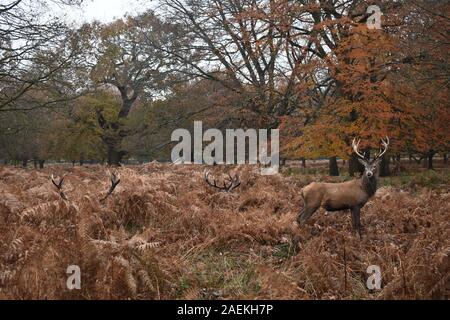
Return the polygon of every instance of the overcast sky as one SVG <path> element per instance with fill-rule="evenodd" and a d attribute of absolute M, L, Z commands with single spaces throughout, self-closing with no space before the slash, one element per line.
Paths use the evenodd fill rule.
<path fill-rule="evenodd" d="M 74 21 L 78 24 L 79 23 L 90 22 L 94 20 L 98 20 L 102 22 L 109 22 L 117 18 L 121 18 L 126 14 L 134 15 L 145 10 L 155 6 L 156 0 L 84 0 L 81 7 L 71 7 L 57 8 L 58 14 L 65 17 L 69 21 Z"/>

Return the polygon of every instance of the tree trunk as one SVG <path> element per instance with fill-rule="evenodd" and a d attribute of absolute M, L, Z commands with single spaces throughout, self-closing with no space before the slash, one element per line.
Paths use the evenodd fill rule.
<path fill-rule="evenodd" d="M 84 160 L 82 159 L 81 158 L 79 162 L 80 166 L 83 166 L 84 164 Z"/>
<path fill-rule="evenodd" d="M 430 170 L 434 170 L 433 165 L 433 158 L 435 154 L 436 153 L 432 150 L 430 150 L 428 154 L 428 169 Z"/>
<path fill-rule="evenodd" d="M 444 160 L 444 164 L 447 165 L 448 163 L 448 157 L 447 153 L 444 153 L 443 156 Z"/>
<path fill-rule="evenodd" d="M 332 157 L 330 158 L 329 159 L 329 175 L 332 176 L 339 176 L 339 169 L 336 157 Z"/>
<path fill-rule="evenodd" d="M 306 159 L 305 158 L 301 158 L 302 166 L 304 168 L 306 168 Z"/>
<path fill-rule="evenodd" d="M 38 167 L 38 160 L 37 159 L 33 159 L 33 164 L 35 169 L 39 168 Z"/>
<path fill-rule="evenodd" d="M 382 158 L 380 165 L 380 175 L 381 177 L 385 177 L 390 176 L 390 157 L 385 155 Z"/>
<path fill-rule="evenodd" d="M 418 166 L 419 164 L 419 167 L 422 163 L 422 161 L 423 157 L 421 157 L 417 159 L 414 159 Z"/>
<path fill-rule="evenodd" d="M 22 159 L 22 167 L 27 168 L 28 164 L 28 159 Z"/>
<path fill-rule="evenodd" d="M 356 172 L 362 173 L 364 172 L 364 168 L 360 163 L 358 160 L 358 156 L 354 153 L 353 152 L 349 160 L 349 174 L 350 176 L 354 176 Z"/>
<path fill-rule="evenodd" d="M 44 169 L 45 160 L 41 160 L 37 161 L 39 162 L 39 167 L 40 169 Z"/>
<path fill-rule="evenodd" d="M 120 166 L 123 156 L 123 154 L 121 151 L 117 151 L 117 149 L 113 146 L 108 146 L 108 165 L 113 166 Z"/>

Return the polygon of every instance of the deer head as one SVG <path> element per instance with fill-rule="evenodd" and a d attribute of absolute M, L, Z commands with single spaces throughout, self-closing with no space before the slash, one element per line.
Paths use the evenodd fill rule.
<path fill-rule="evenodd" d="M 359 150 L 360 139 L 356 143 L 356 139 L 353 140 L 352 145 L 353 151 L 357 154 L 359 162 L 364 166 L 365 170 L 363 175 L 369 177 L 367 178 L 371 178 L 377 174 L 378 165 L 381 160 L 382 156 L 387 152 L 388 148 L 390 142 L 388 137 L 386 137 L 386 140 L 382 139 L 381 140 L 382 147 L 377 155 L 376 155 L 372 161 L 371 159 L 366 157 L 366 153 L 362 154 Z"/>

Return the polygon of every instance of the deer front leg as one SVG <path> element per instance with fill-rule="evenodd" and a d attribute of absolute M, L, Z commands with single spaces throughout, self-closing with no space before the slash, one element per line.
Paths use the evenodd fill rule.
<path fill-rule="evenodd" d="M 360 212 L 361 208 L 359 206 L 351 209 L 352 215 L 352 227 L 353 231 L 357 231 L 359 235 L 360 239 L 362 237 L 361 230 L 360 216 Z"/>

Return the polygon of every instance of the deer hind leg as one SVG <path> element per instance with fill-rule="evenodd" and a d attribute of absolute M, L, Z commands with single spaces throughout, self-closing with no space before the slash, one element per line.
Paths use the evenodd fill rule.
<path fill-rule="evenodd" d="M 351 209 L 352 215 L 352 228 L 354 232 L 357 231 L 359 235 L 360 239 L 362 237 L 361 230 L 360 216 L 360 212 L 361 208 L 359 207 L 355 207 Z"/>
<path fill-rule="evenodd" d="M 309 218 L 316 212 L 319 207 L 309 207 L 305 205 L 301 212 L 300 213 L 297 219 L 297 223 L 298 222 L 300 226 L 304 226 L 304 225 Z"/>

